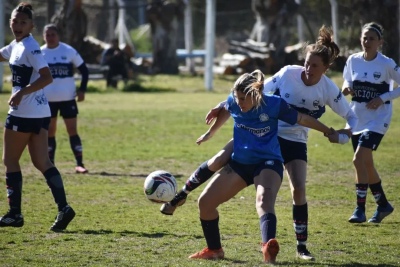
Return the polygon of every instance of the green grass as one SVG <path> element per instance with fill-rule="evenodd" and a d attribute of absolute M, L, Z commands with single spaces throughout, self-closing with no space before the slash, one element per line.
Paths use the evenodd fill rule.
<path fill-rule="evenodd" d="M 103 81 L 91 83 L 91 91 L 87 95 L 86 101 L 80 104 L 79 131 L 83 141 L 85 163 L 91 172 L 86 175 L 78 175 L 73 172 L 74 162 L 64 125 L 60 119 L 58 127 L 56 163 L 63 176 L 69 202 L 78 214 L 65 233 L 53 233 L 48 230 L 56 214 L 56 208 L 43 177 L 31 164 L 26 152 L 21 160 L 24 178 L 23 195 L 24 228 L 0 228 L 0 266 L 207 266 L 261 266 L 259 223 L 254 206 L 255 192 L 253 187 L 246 188 L 234 198 L 220 207 L 220 226 L 226 259 L 221 261 L 194 261 L 186 259 L 188 255 L 202 249 L 205 245 L 199 221 L 196 200 L 205 185 L 193 192 L 185 205 L 178 209 L 173 216 L 164 216 L 159 211 L 159 206 L 148 201 L 143 193 L 143 182 L 148 173 L 158 169 L 165 169 L 176 175 L 179 188 L 198 165 L 213 155 L 231 138 L 231 121 L 209 142 L 196 146 L 195 141 L 208 127 L 203 123 L 206 112 L 225 97 L 235 77 L 222 77 L 215 80 L 216 90 L 209 92 L 204 91 L 202 77 L 177 76 L 141 76 L 140 92 L 133 90 L 122 91 L 122 82 L 118 90 L 106 89 Z M 393 123 L 374 157 L 388 197 L 396 209 L 394 213 L 378 225 L 365 224 L 353 225 L 346 222 L 355 205 L 354 178 L 351 145 L 331 144 L 317 132 L 310 131 L 307 192 L 309 205 L 309 234 L 308 247 L 316 256 L 316 262 L 306 263 L 295 259 L 295 239 L 291 216 L 292 205 L 289 187 L 285 176 L 277 201 L 278 230 L 277 235 L 281 248 L 278 258 L 280 266 L 400 266 L 399 250 L 400 193 L 398 138 L 400 131 L 399 118 L 400 110 L 399 101 L 395 101 Z M 335 128 L 343 127 L 344 121 L 329 110 L 322 120 Z M 9 94 L 0 94 L 0 111 L 3 123 L 7 112 L 7 101 Z M 4 190 L 0 197 L 1 214 L 8 209 L 4 181 L 2 185 Z M 370 192 L 367 201 L 367 217 L 371 216 L 376 206 Z M 340 76 L 336 75 L 335 80 L 340 85 Z"/>

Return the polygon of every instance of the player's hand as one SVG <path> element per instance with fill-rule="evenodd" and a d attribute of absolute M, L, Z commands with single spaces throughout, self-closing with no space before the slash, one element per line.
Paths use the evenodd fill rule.
<path fill-rule="evenodd" d="M 211 109 L 207 114 L 205 118 L 206 124 L 209 125 L 210 125 L 215 118 L 217 118 L 221 108 L 219 107 L 215 107 Z"/>
<path fill-rule="evenodd" d="M 197 144 L 199 145 L 204 142 L 205 142 L 210 139 L 211 139 L 212 136 L 210 132 L 206 132 L 206 133 L 200 136 L 196 141 Z"/>
<path fill-rule="evenodd" d="M 354 91 L 349 87 L 344 88 L 342 89 L 342 93 L 344 96 L 351 95 L 353 96 L 354 95 Z"/>
<path fill-rule="evenodd" d="M 85 92 L 79 91 L 77 93 L 77 101 L 80 102 L 84 101 L 85 99 Z"/>
<path fill-rule="evenodd" d="M 15 107 L 19 105 L 21 101 L 23 96 L 22 91 L 22 89 L 18 91 L 11 95 L 10 100 L 9 98 L 8 104 L 13 107 Z"/>
<path fill-rule="evenodd" d="M 380 97 L 376 97 L 366 104 L 367 109 L 375 109 L 379 108 L 383 103 L 384 105 L 383 101 Z"/>
<path fill-rule="evenodd" d="M 332 128 L 331 129 L 331 133 L 327 134 L 325 132 L 324 136 L 328 138 L 328 140 L 332 143 L 338 143 L 339 141 L 339 133 Z"/>

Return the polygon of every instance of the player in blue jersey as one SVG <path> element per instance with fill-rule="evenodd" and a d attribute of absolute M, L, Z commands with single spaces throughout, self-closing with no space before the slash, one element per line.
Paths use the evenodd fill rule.
<path fill-rule="evenodd" d="M 74 210 L 68 205 L 62 179 L 59 172 L 49 159 L 47 149 L 48 130 L 50 119 L 50 111 L 48 102 L 42 88 L 52 82 L 52 75 L 37 43 L 30 33 L 34 26 L 33 21 L 33 10 L 31 4 L 21 3 L 11 12 L 10 27 L 15 38 L 10 44 L 0 49 L 0 61 L 8 61 L 12 75 L 12 94 L 8 102 L 10 106 L 4 128 L 3 151 L 3 161 L 5 166 L 7 193 L 9 205 L 9 211 L 0 218 L 0 227 L 23 227 L 24 221 L 21 209 L 22 189 L 22 174 L 19 161 L 24 150 L 27 146 L 33 164 L 44 176 L 58 207 L 58 214 L 54 223 L 50 229 L 54 231 L 63 231 L 75 216 Z"/>
<path fill-rule="evenodd" d="M 287 66 L 265 81 L 265 91 L 273 94 L 280 95 L 289 104 L 298 111 L 309 115 L 318 118 L 325 112 L 325 105 L 330 106 L 334 112 L 346 119 L 349 124 L 348 129 L 337 132 L 330 136 L 331 142 L 347 143 L 351 135 L 350 129 L 357 124 L 357 118 L 337 86 L 324 74 L 332 63 L 339 53 L 339 49 L 332 39 L 332 30 L 324 26 L 320 29 L 317 43 L 305 46 L 305 66 Z M 278 137 L 286 171 L 290 184 L 293 202 L 293 222 L 297 244 L 297 257 L 306 260 L 314 260 L 314 256 L 309 251 L 306 246 L 308 235 L 308 206 L 306 196 L 307 156 L 307 147 L 308 129 L 298 124 L 293 125 L 283 122 L 279 122 Z M 209 179 L 219 169 L 227 163 L 232 150 L 232 141 L 213 157 L 199 166 L 187 181 L 184 187 L 171 202 L 162 205 L 161 212 L 168 215 L 172 215 L 177 206 L 182 205 L 185 201 L 187 194 Z M 206 122 L 210 123 L 221 107 L 216 107 L 206 116 Z"/>
<path fill-rule="evenodd" d="M 48 149 L 50 160 L 54 163 L 56 147 L 56 141 L 57 117 L 59 112 L 63 118 L 69 138 L 70 146 L 75 157 L 76 162 L 75 173 L 86 173 L 88 172 L 83 163 L 83 151 L 81 139 L 78 133 L 77 124 L 78 107 L 76 103 L 84 100 L 88 81 L 89 72 L 85 63 L 77 51 L 72 47 L 60 41 L 58 28 L 53 24 L 47 24 L 43 30 L 43 36 L 45 43 L 41 48 L 43 55 L 49 66 L 53 77 L 53 82 L 45 87 L 44 91 L 49 102 L 51 113 L 51 118 L 48 137 Z M 79 89 L 76 90 L 74 75 L 74 68 L 77 68 L 81 74 L 81 81 Z M 77 101 L 74 98 L 77 97 Z"/>
<path fill-rule="evenodd" d="M 352 55 L 348 59 L 343 73 L 344 83 L 342 87 L 344 95 L 352 94 L 351 108 L 359 118 L 359 123 L 353 130 L 352 142 L 354 151 L 353 163 L 355 168 L 356 198 L 357 196 L 356 208 L 348 221 L 352 223 L 361 223 L 366 221 L 365 209 L 365 205 L 368 187 L 373 195 L 377 204 L 377 209 L 373 215 L 368 221 L 372 223 L 379 223 L 387 216 L 392 213 L 394 209 L 387 199 L 381 184 L 381 178 L 375 167 L 372 152 L 376 151 L 382 139 L 389 127 L 392 116 L 392 100 L 400 96 L 400 88 L 393 89 L 393 82 L 400 84 L 400 69 L 393 59 L 387 57 L 379 52 L 379 48 L 383 43 L 383 30 L 382 26 L 374 22 L 363 25 L 360 39 L 363 51 Z"/>
<path fill-rule="evenodd" d="M 264 82 L 264 74 L 257 70 L 250 74 L 246 73 L 239 77 L 235 83 L 223 109 L 221 109 L 216 122 L 212 125 L 208 132 L 197 140 L 197 144 L 208 140 L 214 133 L 230 116 L 234 119 L 233 144 L 233 150 L 227 165 L 211 180 L 200 196 L 198 202 L 200 213 L 200 219 L 207 245 L 205 249 L 188 257 L 190 258 L 199 259 L 216 259 L 225 257 L 221 243 L 218 223 L 219 217 L 217 207 L 230 199 L 247 186 L 254 184 L 256 189 L 256 208 L 260 221 L 260 226 L 262 241 L 262 249 L 265 262 L 274 263 L 279 250 L 279 245 L 275 238 L 276 232 L 275 200 L 282 181 L 283 171 L 283 164 L 278 136 L 278 120 L 283 121 L 291 125 L 297 124 L 317 130 L 326 134 L 332 134 L 334 130 L 326 126 L 313 117 L 298 112 L 287 104 L 283 98 L 271 95 L 263 94 Z"/>

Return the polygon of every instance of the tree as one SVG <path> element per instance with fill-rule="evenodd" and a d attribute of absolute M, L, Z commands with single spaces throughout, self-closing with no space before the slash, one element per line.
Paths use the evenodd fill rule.
<path fill-rule="evenodd" d="M 185 5 L 183 0 L 177 0 L 177 2 L 172 2 L 164 0 L 154 0 L 147 6 L 147 18 L 151 27 L 152 50 L 153 58 L 152 69 L 153 73 L 178 74 L 179 70 L 178 67 L 178 59 L 176 54 L 178 29 L 179 23 L 182 23 Z"/>
<path fill-rule="evenodd" d="M 249 39 L 259 42 L 264 42 L 276 49 L 273 58 L 277 69 L 284 65 L 285 58 L 285 48 L 287 45 L 289 38 L 290 29 L 292 26 L 298 10 L 298 4 L 293 0 L 252 0 L 252 9 L 255 14 L 256 21 Z"/>

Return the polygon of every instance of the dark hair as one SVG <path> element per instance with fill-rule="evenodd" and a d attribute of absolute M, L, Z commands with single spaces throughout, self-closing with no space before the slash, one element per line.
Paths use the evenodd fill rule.
<path fill-rule="evenodd" d="M 375 22 L 371 22 L 366 24 L 362 27 L 362 32 L 366 30 L 367 31 L 371 30 L 377 33 L 379 41 L 383 36 L 383 27 L 379 24 Z"/>
<path fill-rule="evenodd" d="M 27 15 L 28 15 L 29 19 L 33 19 L 33 8 L 31 4 L 25 2 L 21 2 L 13 11 L 12 13 L 16 12 L 23 13 Z"/>
<path fill-rule="evenodd" d="M 333 39 L 333 31 L 331 27 L 326 27 L 324 24 L 319 31 L 319 35 L 317 39 L 316 43 L 308 45 L 304 48 L 305 54 L 310 53 L 310 54 L 320 56 L 325 66 L 330 66 L 338 56 L 340 52 L 339 48 Z"/>
<path fill-rule="evenodd" d="M 43 29 L 43 33 L 45 33 L 45 31 L 50 30 L 48 29 L 56 31 L 57 34 L 59 34 L 59 30 L 57 26 L 54 24 L 48 24 L 46 25 L 45 25 Z"/>
<path fill-rule="evenodd" d="M 236 81 L 232 89 L 231 90 L 232 92 L 237 91 L 243 92 L 245 94 L 255 98 L 256 102 L 256 108 L 260 107 L 261 104 L 263 100 L 263 93 L 264 81 L 264 77 L 263 73 L 259 70 L 256 70 L 251 73 L 246 73 L 241 75 Z"/>

